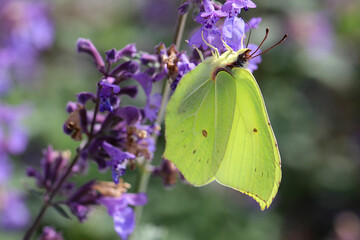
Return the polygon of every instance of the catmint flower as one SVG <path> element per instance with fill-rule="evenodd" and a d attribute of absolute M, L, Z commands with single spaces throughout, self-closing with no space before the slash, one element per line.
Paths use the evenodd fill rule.
<path fill-rule="evenodd" d="M 117 49 L 112 49 L 106 52 L 106 61 L 107 61 L 111 64 L 115 63 L 116 62 L 125 57 L 134 57 L 135 53 L 137 52 L 136 45 L 134 44 L 128 44 L 123 48 L 118 51 L 115 50 Z"/>
<path fill-rule="evenodd" d="M 3 153 L 0 153 L 0 183 L 4 183 L 4 182 L 8 181 L 12 173 L 13 167 L 13 166 L 9 158 L 8 158 L 7 154 Z"/>
<path fill-rule="evenodd" d="M 99 71 L 105 72 L 105 64 L 103 60 L 103 59 L 98 51 L 91 41 L 88 39 L 79 38 L 77 42 L 77 48 L 78 52 L 83 52 L 89 54 L 93 59 L 95 64 Z"/>
<path fill-rule="evenodd" d="M 157 116 L 158 110 L 159 109 L 161 104 L 162 96 L 160 93 L 156 93 L 158 94 L 154 94 L 147 98 L 147 101 L 144 111 L 146 118 L 152 121 L 156 120 Z"/>
<path fill-rule="evenodd" d="M 82 186 L 75 192 L 70 196 L 66 203 L 69 207 L 71 211 L 78 219 L 81 222 L 85 221 L 87 215 L 90 210 L 90 206 L 98 204 L 97 203 L 97 201 L 101 195 L 92 187 L 95 185 L 95 181 L 90 181 Z"/>
<path fill-rule="evenodd" d="M 84 105 L 88 102 L 86 101 L 92 100 L 90 101 L 94 102 L 96 101 L 96 97 L 95 94 L 94 94 L 90 92 L 84 92 L 77 94 L 77 99 L 78 103 L 80 103 Z"/>
<path fill-rule="evenodd" d="M 251 18 L 249 22 L 247 23 L 249 24 L 245 24 L 245 32 L 247 32 L 251 29 L 249 28 L 253 29 L 258 28 L 259 24 L 261 23 L 262 19 L 261 17 L 257 17 L 255 18 Z"/>
<path fill-rule="evenodd" d="M 225 19 L 224 24 L 222 30 L 222 35 L 224 40 L 234 51 L 238 51 L 242 46 L 242 40 L 245 33 L 245 23 L 241 18 L 237 17 L 229 17 Z"/>
<path fill-rule="evenodd" d="M 13 106 L 0 104 L 0 153 L 9 154 L 18 154 L 24 151 L 27 145 L 28 139 L 28 134 L 22 124 L 22 120 L 29 114 L 31 110 L 29 106 L 25 105 Z"/>
<path fill-rule="evenodd" d="M 115 94 L 119 93 L 120 91 L 120 87 L 116 85 L 112 84 L 115 80 L 114 78 L 110 77 L 107 78 L 102 80 L 99 85 L 101 86 L 99 94 L 100 101 L 100 105 L 99 108 L 100 112 L 108 111 L 112 112 L 114 108 L 114 106 L 118 103 L 118 99 Z"/>
<path fill-rule="evenodd" d="M 104 197 L 99 199 L 98 202 L 106 207 L 109 215 L 113 217 L 115 230 L 120 237 L 125 240 L 128 239 L 129 235 L 134 231 L 135 225 L 135 214 L 133 209 L 128 205 L 134 206 L 145 205 L 147 202 L 147 197 L 145 193 L 140 193 L 136 194 L 130 193 L 123 193 L 121 196 L 116 198 L 112 197 Z"/>
<path fill-rule="evenodd" d="M 204 0 L 203 2 L 204 8 L 204 12 L 200 12 L 195 20 L 203 26 L 190 38 L 189 42 L 189 46 L 194 46 L 198 48 L 202 48 L 205 51 L 208 47 L 203 40 L 203 38 L 209 43 L 221 51 L 224 47 L 221 40 L 221 34 L 219 30 L 215 24 L 219 19 L 228 16 L 229 14 L 220 10 L 215 10 L 213 3 L 209 0 Z"/>
<path fill-rule="evenodd" d="M 131 60 L 129 61 L 127 61 L 120 64 L 111 71 L 109 75 L 117 79 L 116 80 L 114 83 L 119 83 L 132 77 L 133 75 L 133 74 L 137 73 L 140 67 L 138 62 Z"/>
<path fill-rule="evenodd" d="M 182 15 L 183 15 L 188 12 L 188 11 L 190 7 L 190 3 L 187 1 L 186 1 L 181 5 L 180 6 L 178 9 L 178 12 Z"/>
<path fill-rule="evenodd" d="M 0 38 L 1 45 L 0 46 L 0 94 L 6 94 L 11 87 L 13 78 L 18 81 L 22 81 L 30 79 L 34 79 L 33 77 L 37 71 L 39 63 L 38 58 L 40 52 L 50 47 L 53 42 L 53 23 L 49 15 L 50 11 L 49 5 L 45 2 L 33 1 L 12 1 L 1 1 L 0 14 L 1 33 Z"/>
<path fill-rule="evenodd" d="M 142 53 L 140 58 L 141 64 L 146 65 L 150 63 L 154 63 L 158 61 L 158 60 L 157 56 L 152 54 L 146 53 Z"/>
<path fill-rule="evenodd" d="M 196 67 L 196 64 L 190 61 L 185 53 L 181 53 L 178 60 L 177 65 L 178 73 L 176 77 L 172 82 L 171 85 L 171 89 L 174 91 L 176 88 L 179 82 L 186 73 L 187 73 Z"/>
<path fill-rule="evenodd" d="M 25 227 L 28 222 L 30 218 L 30 215 L 21 195 L 15 191 L 11 190 L 6 190 L 0 189 L 0 228 L 7 230 L 17 229 Z"/>
<path fill-rule="evenodd" d="M 42 167 L 42 171 L 37 170 L 32 167 L 27 167 L 27 176 L 32 177 L 36 179 L 36 184 L 39 188 L 43 188 L 47 191 L 50 191 L 54 185 L 55 185 L 65 172 L 68 166 L 70 159 L 70 152 L 62 152 L 54 151 L 50 145 L 47 149 L 43 151 L 43 158 L 41 162 Z M 63 185 L 63 191 L 67 192 L 66 191 L 70 189 L 72 184 L 67 183 Z"/>
<path fill-rule="evenodd" d="M 197 18 L 197 21 L 201 24 L 203 25 L 204 30 L 213 30 L 215 26 L 215 24 L 220 18 L 228 16 L 228 14 L 220 10 L 215 10 L 215 9 L 212 2 L 209 0 L 203 0 L 204 9 L 205 11 L 199 14 Z"/>
<path fill-rule="evenodd" d="M 148 73 L 141 72 L 134 75 L 133 74 L 133 78 L 139 82 L 143 89 L 147 97 L 146 104 L 144 109 L 145 117 L 151 121 L 155 120 L 157 116 L 157 112 L 160 106 L 161 102 L 161 95 L 159 94 L 155 94 L 151 95 L 152 85 L 154 80 L 153 79 Z M 160 76 L 156 75 L 155 75 L 156 80 Z"/>
<path fill-rule="evenodd" d="M 112 198 L 118 198 L 130 188 L 130 184 L 126 183 L 121 178 L 117 184 L 113 182 L 97 182 L 94 180 L 88 182 L 82 186 L 76 191 L 67 199 L 65 203 L 70 209 L 73 214 L 77 217 L 80 222 L 84 222 L 86 219 L 88 214 L 93 206 L 98 205 L 100 200 L 105 197 Z"/>
<path fill-rule="evenodd" d="M 55 232 L 57 231 L 53 228 L 48 226 L 45 226 L 43 229 L 41 236 L 37 239 L 40 240 L 64 240 L 64 239 L 61 233 Z"/>
<path fill-rule="evenodd" d="M 238 14 L 242 8 L 246 11 L 248 11 L 250 7 L 251 8 L 256 8 L 256 4 L 255 4 L 250 0 L 227 0 L 227 1 L 223 6 L 222 10 L 228 12 L 232 12 L 233 14 L 235 13 L 236 15 L 232 15 L 232 16 L 236 16 Z"/>
<path fill-rule="evenodd" d="M 110 161 L 109 165 L 111 166 L 112 173 L 112 177 L 114 182 L 117 183 L 119 182 L 119 177 L 123 176 L 125 173 L 127 164 L 129 159 L 133 159 L 136 157 L 132 154 L 127 152 L 124 152 L 110 144 L 106 142 L 104 142 L 102 146 L 108 154 L 109 155 L 111 160 Z"/>

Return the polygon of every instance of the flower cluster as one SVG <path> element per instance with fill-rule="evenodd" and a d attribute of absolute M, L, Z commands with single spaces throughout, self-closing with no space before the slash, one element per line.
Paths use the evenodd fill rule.
<path fill-rule="evenodd" d="M 0 2 L 0 29 L 1 33 L 0 38 L 0 98 L 7 97 L 13 86 L 13 80 L 20 81 L 31 78 L 38 63 L 37 59 L 40 52 L 48 48 L 53 43 L 53 35 L 52 24 L 48 15 L 49 11 L 48 4 L 37 1 L 5 0 Z M 28 136 L 27 132 L 21 123 L 22 119 L 29 114 L 30 110 L 29 106 L 25 104 L 16 106 L 0 104 L 0 226 L 6 230 L 23 227 L 27 224 L 29 217 L 29 213 L 23 201 L 23 196 L 17 191 L 9 186 L 10 179 L 12 176 L 13 165 L 11 159 L 12 155 L 16 155 L 21 154 L 25 150 L 28 140 Z"/>
<path fill-rule="evenodd" d="M 28 106 L 24 105 L 16 106 L 0 105 L 0 228 L 11 229 L 24 227 L 29 219 L 29 213 L 23 201 L 22 195 L 14 189 L 7 186 L 12 175 L 13 165 L 11 159 L 11 155 L 16 155 L 21 153 L 26 149 L 28 138 L 27 133 L 21 123 L 22 119 L 27 115 L 28 115 L 30 110 Z"/>
<path fill-rule="evenodd" d="M 189 71 L 194 68 L 195 64 L 191 63 L 184 52 L 178 52 L 173 44 L 168 50 L 163 43 L 156 46 L 154 54 L 137 51 L 135 44 L 130 44 L 119 50 L 113 49 L 106 52 L 105 61 L 90 40 L 84 39 L 79 39 L 77 44 L 79 52 L 83 52 L 90 55 L 102 76 L 98 84 L 97 94 L 84 92 L 77 95 L 77 102 L 69 102 L 67 108 L 69 116 L 63 127 L 65 133 L 70 135 L 74 140 L 81 140 L 83 135 L 92 136 L 87 148 L 81 152 L 81 157 L 95 160 L 100 169 L 111 168 L 113 181 L 117 184 L 120 177 L 124 175 L 127 167 L 135 168 L 137 158 L 152 159 L 155 148 L 152 136 L 159 134 L 160 128 L 155 122 L 161 101 L 161 95 L 152 91 L 153 83 L 168 78 L 173 79 L 173 86 Z M 132 106 L 121 106 L 121 95 L 127 95 L 133 98 L 136 96 L 138 89 L 136 85 L 123 85 L 129 78 L 137 81 L 146 95 L 146 102 L 144 108 L 139 108 Z M 86 108 L 86 104 L 89 100 L 99 107 L 91 112 Z"/>
<path fill-rule="evenodd" d="M 221 54 L 227 50 L 225 44 L 231 47 L 234 52 L 244 47 L 245 34 L 252 29 L 257 28 L 261 21 L 261 18 L 252 18 L 247 24 L 239 15 L 242 10 L 247 11 L 251 8 L 255 8 L 257 6 L 250 0 L 227 0 L 223 6 L 219 5 L 209 0 L 203 0 L 201 4 L 197 3 L 198 7 L 201 10 L 195 18 L 195 21 L 202 25 L 192 36 L 189 40 L 189 46 L 192 46 L 202 50 L 208 49 L 207 43 L 213 45 Z M 257 65 L 262 61 L 260 56 L 254 59 L 250 59 L 248 69 L 252 72 L 257 69 Z M 258 48 L 253 43 L 246 47 L 253 51 Z M 180 12 L 184 12 L 184 7 L 189 5 L 191 1 L 187 1 L 179 10 Z"/>
<path fill-rule="evenodd" d="M 0 16 L 0 29 L 1 33 L 0 38 L 0 95 L 7 93 L 10 89 L 14 78 L 19 81 L 26 80 L 36 73 L 33 70 L 37 69 L 39 52 L 43 51 L 51 46 L 53 42 L 53 25 L 49 15 L 49 7 L 47 3 L 39 1 L 7 0 L 1 1 Z"/>
<path fill-rule="evenodd" d="M 161 94 L 153 92 L 153 84 L 166 78 L 173 80 L 173 87 L 189 71 L 195 67 L 194 63 L 190 62 L 185 52 L 178 52 L 173 44 L 168 49 L 162 43 L 155 47 L 155 54 L 138 51 L 135 44 L 130 44 L 119 50 L 113 49 L 106 51 L 105 60 L 90 40 L 86 39 L 79 39 L 77 43 L 77 51 L 90 55 L 101 76 L 96 85 L 97 87 L 96 93 L 88 92 L 78 93 L 76 102 L 69 102 L 65 108 L 69 115 L 63 126 L 64 133 L 70 135 L 73 140 L 83 142 L 77 151 L 76 164 L 70 165 L 70 153 L 54 151 L 51 147 L 44 151 L 41 172 L 31 167 L 27 168 L 27 175 L 36 179 L 37 188 L 44 189 L 44 199 L 48 198 L 57 187 L 62 194 L 66 196 L 66 200 L 58 202 L 53 207 L 60 208 L 59 203 L 68 206 L 70 210 L 82 223 L 85 219 L 92 206 L 101 204 L 107 208 L 109 213 L 114 219 L 115 229 L 124 240 L 132 233 L 135 225 L 134 211 L 128 205 L 136 206 L 145 204 L 147 200 L 145 193 L 131 194 L 126 192 L 130 185 L 122 180 L 128 168 L 133 170 L 145 161 L 151 160 L 155 151 L 154 136 L 160 135 L 160 126 L 155 122 L 161 102 Z M 66 178 L 75 174 L 84 173 L 90 159 L 97 163 L 99 170 L 103 171 L 110 169 L 113 182 L 99 182 L 93 180 L 77 188 Z M 144 107 L 123 106 L 121 98 L 125 95 L 131 98 L 136 98 L 139 85 L 146 96 Z M 139 84 L 138 85 L 127 84 L 131 78 Z M 169 176 L 162 174 L 157 174 L 165 179 Z"/>

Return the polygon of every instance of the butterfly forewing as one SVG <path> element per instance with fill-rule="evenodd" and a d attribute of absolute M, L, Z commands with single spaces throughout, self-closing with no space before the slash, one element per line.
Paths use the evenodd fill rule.
<path fill-rule="evenodd" d="M 229 139 L 232 121 L 234 115 L 236 87 L 234 82 L 222 79 L 214 81 L 211 78 L 210 66 L 205 62 L 183 77 L 178 86 L 167 107 L 167 113 L 165 122 L 166 126 L 166 149 L 164 155 L 165 158 L 175 163 L 186 179 L 191 183 L 195 185 L 203 185 L 214 179 L 216 173 L 220 163 L 225 154 L 227 143 Z"/>

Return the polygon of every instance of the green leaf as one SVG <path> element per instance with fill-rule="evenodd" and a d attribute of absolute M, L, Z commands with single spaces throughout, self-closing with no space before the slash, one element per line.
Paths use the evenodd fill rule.
<path fill-rule="evenodd" d="M 60 204 L 54 204 L 52 205 L 56 211 L 57 212 L 63 217 L 68 219 L 72 219 L 71 218 L 63 208 L 63 207 L 60 206 Z"/>

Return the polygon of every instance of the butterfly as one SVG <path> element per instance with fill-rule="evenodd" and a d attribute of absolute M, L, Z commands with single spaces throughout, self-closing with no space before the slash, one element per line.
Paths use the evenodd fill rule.
<path fill-rule="evenodd" d="M 221 184 L 241 192 L 255 199 L 263 210 L 269 207 L 277 193 L 281 179 L 281 159 L 276 139 L 270 122 L 261 91 L 252 73 L 246 69 L 246 65 L 250 59 L 255 57 L 256 50 L 250 56 L 251 50 L 247 48 L 242 48 L 236 52 L 226 45 L 227 51 L 220 55 L 217 49 L 208 44 L 215 52 L 182 78 L 168 104 L 166 109 L 165 130 L 166 145 L 163 157 L 173 162 L 188 182 L 196 186 L 206 185 L 214 180 Z M 287 36 L 286 34 L 283 39 L 277 43 L 273 47 L 284 41 Z M 267 37 L 269 31 L 267 29 L 265 37 L 259 48 Z"/>

